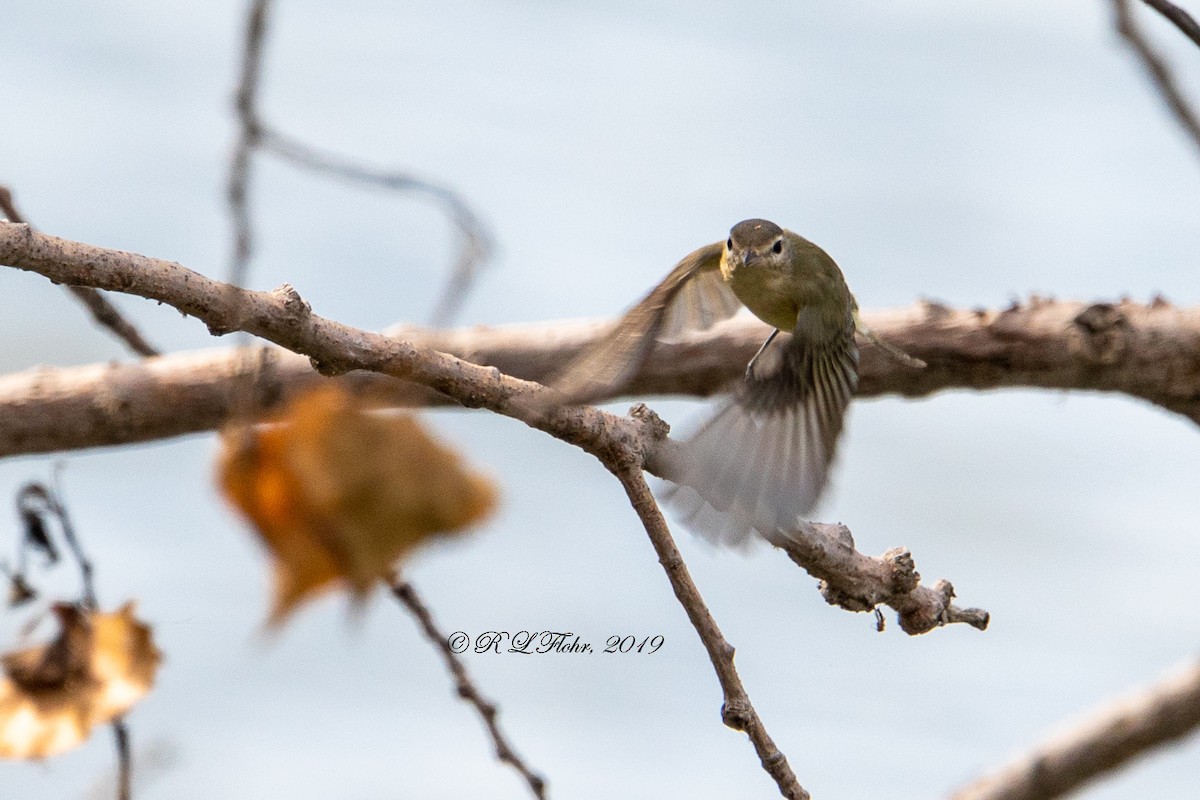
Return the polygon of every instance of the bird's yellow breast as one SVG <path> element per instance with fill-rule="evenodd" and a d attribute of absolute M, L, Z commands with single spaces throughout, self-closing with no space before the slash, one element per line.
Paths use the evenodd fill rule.
<path fill-rule="evenodd" d="M 794 288 L 794 279 L 772 269 L 740 269 L 732 272 L 728 279 L 730 287 L 739 300 L 756 316 L 773 327 L 789 332 L 795 327 L 799 307 Z"/>

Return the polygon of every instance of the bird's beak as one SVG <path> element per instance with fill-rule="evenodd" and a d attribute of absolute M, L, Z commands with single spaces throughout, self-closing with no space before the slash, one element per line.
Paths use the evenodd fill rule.
<path fill-rule="evenodd" d="M 746 266 L 758 259 L 759 255 L 750 249 L 747 249 L 741 253 L 741 266 Z"/>

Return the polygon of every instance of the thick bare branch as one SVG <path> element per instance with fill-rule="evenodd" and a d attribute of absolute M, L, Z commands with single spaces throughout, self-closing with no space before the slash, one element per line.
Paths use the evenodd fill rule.
<path fill-rule="evenodd" d="M 1087 782 L 1127 764 L 1134 759 L 1158 747 L 1187 735 L 1200 726 L 1200 663 L 1192 663 L 1181 671 L 1149 687 L 1102 708 L 1064 733 L 1043 743 L 996 772 L 956 792 L 952 800 L 1047 800 L 1065 795 Z"/>
<path fill-rule="evenodd" d="M 1146 306 L 1129 302 L 1090 304 L 1036 300 L 1000 311 L 959 311 L 927 303 L 903 309 L 863 313 L 871 328 L 929 362 L 925 370 L 911 370 L 864 342 L 859 397 L 893 394 L 921 396 L 944 390 L 1025 387 L 1120 392 L 1156 403 L 1200 423 L 1200 308 L 1178 308 L 1159 300 Z M 136 363 L 38 369 L 0 377 L 0 456 L 134 443 L 211 430 L 227 422 L 231 413 L 268 408 L 322 379 L 305 357 L 269 346 L 250 358 L 242 350 L 220 349 L 171 355 Z M 526 379 L 543 381 L 607 328 L 600 322 L 564 322 L 440 331 L 412 328 L 394 328 L 391 335 Z M 739 318 L 682 343 L 660 346 L 623 394 L 643 396 L 670 394 L 709 395 L 744 373 L 744 365 L 764 337 L 765 326 L 750 318 Z M 383 404 L 416 406 L 452 403 L 451 399 L 414 384 L 394 381 L 372 373 L 356 372 L 342 378 Z M 234 386 L 247 387 L 246 373 L 253 377 L 253 398 L 234 397 Z"/>

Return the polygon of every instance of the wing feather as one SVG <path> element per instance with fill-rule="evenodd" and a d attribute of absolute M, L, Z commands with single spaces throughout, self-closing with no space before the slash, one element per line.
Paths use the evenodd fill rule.
<path fill-rule="evenodd" d="M 719 269 L 723 243 L 714 243 L 692 252 L 678 263 L 666 278 L 625 314 L 608 333 L 583 351 L 550 381 L 549 385 L 559 391 L 567 404 L 576 404 L 614 395 L 640 369 L 665 331 L 676 337 L 690 326 L 704 328 L 731 314 L 741 305 L 721 277 Z"/>
<path fill-rule="evenodd" d="M 847 408 L 857 384 L 858 353 L 855 345 L 853 321 L 848 311 L 845 329 L 823 340 L 802 311 L 796 332 L 787 340 L 771 344 L 782 349 L 772 370 L 757 370 L 681 446 L 665 477 L 675 484 L 667 490 L 665 500 L 683 514 L 685 523 L 710 539 L 725 544 L 743 544 L 755 529 L 769 539 L 788 535 L 814 508 L 825 486 Z"/>

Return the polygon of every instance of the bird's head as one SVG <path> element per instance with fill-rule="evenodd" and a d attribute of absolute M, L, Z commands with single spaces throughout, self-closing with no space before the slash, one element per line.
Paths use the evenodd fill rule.
<path fill-rule="evenodd" d="M 726 241 L 721 263 L 721 271 L 727 281 L 737 270 L 745 268 L 764 268 L 782 270 L 788 262 L 789 255 L 789 244 L 782 228 L 772 222 L 761 219 L 748 219 L 734 225 Z"/>

